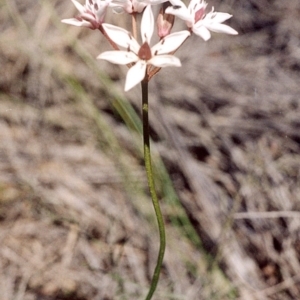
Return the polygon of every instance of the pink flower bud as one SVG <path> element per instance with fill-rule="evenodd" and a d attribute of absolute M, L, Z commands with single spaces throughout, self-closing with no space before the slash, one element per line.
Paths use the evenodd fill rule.
<path fill-rule="evenodd" d="M 157 29 L 158 35 L 161 39 L 170 34 L 172 28 L 174 23 L 175 17 L 174 15 L 168 14 L 165 11 L 168 6 L 170 6 L 170 3 L 168 2 L 164 2 L 162 6 L 159 13 L 157 20 Z"/>

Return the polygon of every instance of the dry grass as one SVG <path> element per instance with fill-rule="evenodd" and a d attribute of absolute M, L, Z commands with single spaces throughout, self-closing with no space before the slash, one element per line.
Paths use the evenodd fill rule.
<path fill-rule="evenodd" d="M 157 228 L 147 190 L 142 162 L 139 114 L 140 97 L 138 88 L 125 95 L 122 91 L 126 69 L 95 60 L 96 56 L 108 46 L 98 33 L 61 24 L 60 19 L 71 16 L 75 12 L 71 1 L 5 1 L 0 4 L 1 31 L 0 43 L 0 200 L 0 299 L 43 300 L 144 299 L 155 263 L 158 246 Z M 300 291 L 300 184 L 300 123 L 299 76 L 300 4 L 298 0 L 283 1 L 251 0 L 214 1 L 215 8 L 233 13 L 232 26 L 241 33 L 238 37 L 216 36 L 206 44 L 194 37 L 178 55 L 183 63 L 183 68 L 163 70 L 150 84 L 154 159 L 158 178 L 157 184 L 167 228 L 168 246 L 160 284 L 155 299 L 298 299 Z"/>

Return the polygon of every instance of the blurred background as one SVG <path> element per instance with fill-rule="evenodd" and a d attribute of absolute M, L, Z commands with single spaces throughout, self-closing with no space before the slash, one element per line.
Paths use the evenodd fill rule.
<path fill-rule="evenodd" d="M 111 48 L 99 32 L 62 24 L 60 19 L 73 17 L 77 12 L 72 2 L 67 0 L 0 0 L 0 11 L 0 296 L 1 300 L 84 300 L 145 299 L 156 260 L 159 242 L 155 217 L 147 187 L 143 163 L 140 114 L 141 108 L 140 87 L 127 93 L 122 92 L 127 68 L 94 59 L 102 52 Z M 167 229 L 167 249 L 160 281 L 154 299 L 244 299 L 299 299 L 300 289 L 300 60 L 300 0 L 217 0 L 209 2 L 216 10 L 234 15 L 227 23 L 239 32 L 238 37 L 215 34 L 207 43 L 193 35 L 176 54 L 181 60 L 182 68 L 164 68 L 150 83 L 150 113 L 153 156 L 158 192 Z M 107 21 L 126 27 L 130 20 L 127 16 L 110 14 Z M 176 26 L 183 26 L 178 20 Z"/>

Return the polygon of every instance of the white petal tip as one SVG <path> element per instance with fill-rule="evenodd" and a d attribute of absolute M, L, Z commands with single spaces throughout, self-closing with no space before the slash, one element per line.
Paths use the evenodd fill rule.
<path fill-rule="evenodd" d="M 236 30 L 232 29 L 232 31 L 228 34 L 234 35 L 238 35 L 239 34 Z"/>
<path fill-rule="evenodd" d="M 80 21 L 75 18 L 70 18 L 72 19 L 65 19 L 61 20 L 62 23 L 75 26 L 82 27 L 90 27 L 90 23 L 86 21 Z"/>

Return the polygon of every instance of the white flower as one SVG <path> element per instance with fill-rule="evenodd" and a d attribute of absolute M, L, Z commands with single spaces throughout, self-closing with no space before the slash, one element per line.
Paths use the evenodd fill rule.
<path fill-rule="evenodd" d="M 147 65 L 152 65 L 156 67 L 181 66 L 180 60 L 174 56 L 169 54 L 179 48 L 180 46 L 191 33 L 187 30 L 171 34 L 167 36 L 151 48 L 149 44 L 153 33 L 154 25 L 154 18 L 150 5 L 146 7 L 146 8 L 143 14 L 141 25 L 142 46 L 134 39 L 130 32 L 122 28 L 108 24 L 103 24 L 103 27 L 110 39 L 121 47 L 126 49 L 126 51 L 108 51 L 101 54 L 96 58 L 106 60 L 112 63 L 124 65 L 135 63 L 129 70 L 126 77 L 125 91 L 127 91 L 139 83 L 145 78 L 147 67 Z"/>
<path fill-rule="evenodd" d="M 160 4 L 169 0 L 112 0 L 112 6 L 114 7 L 113 10 L 118 13 L 126 12 L 130 14 L 133 13 L 141 13 L 147 5 L 153 5 Z"/>
<path fill-rule="evenodd" d="M 169 0 L 173 4 L 166 9 L 166 13 L 175 15 L 184 20 L 192 32 L 201 37 L 206 41 L 210 39 L 211 36 L 210 31 L 235 35 L 239 33 L 229 26 L 220 23 L 222 23 L 233 16 L 227 13 L 215 12 L 213 7 L 212 11 L 206 14 L 205 15 L 205 10 L 208 4 L 203 0 L 191 0 L 188 7 L 180 0 Z"/>
<path fill-rule="evenodd" d="M 78 26 L 88 27 L 92 29 L 99 29 L 100 25 L 103 23 L 106 13 L 107 8 L 111 1 L 109 0 L 86 0 L 86 1 L 85 5 L 80 4 L 79 2 L 75 0 L 71 0 L 79 12 L 80 13 L 77 17 L 68 19 L 63 19 L 62 22 L 68 24 Z"/>
<path fill-rule="evenodd" d="M 124 11 L 130 14 L 135 12 L 140 13 L 144 10 L 143 9 L 148 5 L 138 0 L 113 0 L 113 3 L 115 7 L 113 8 L 114 12 L 119 13 L 123 13 Z"/>

